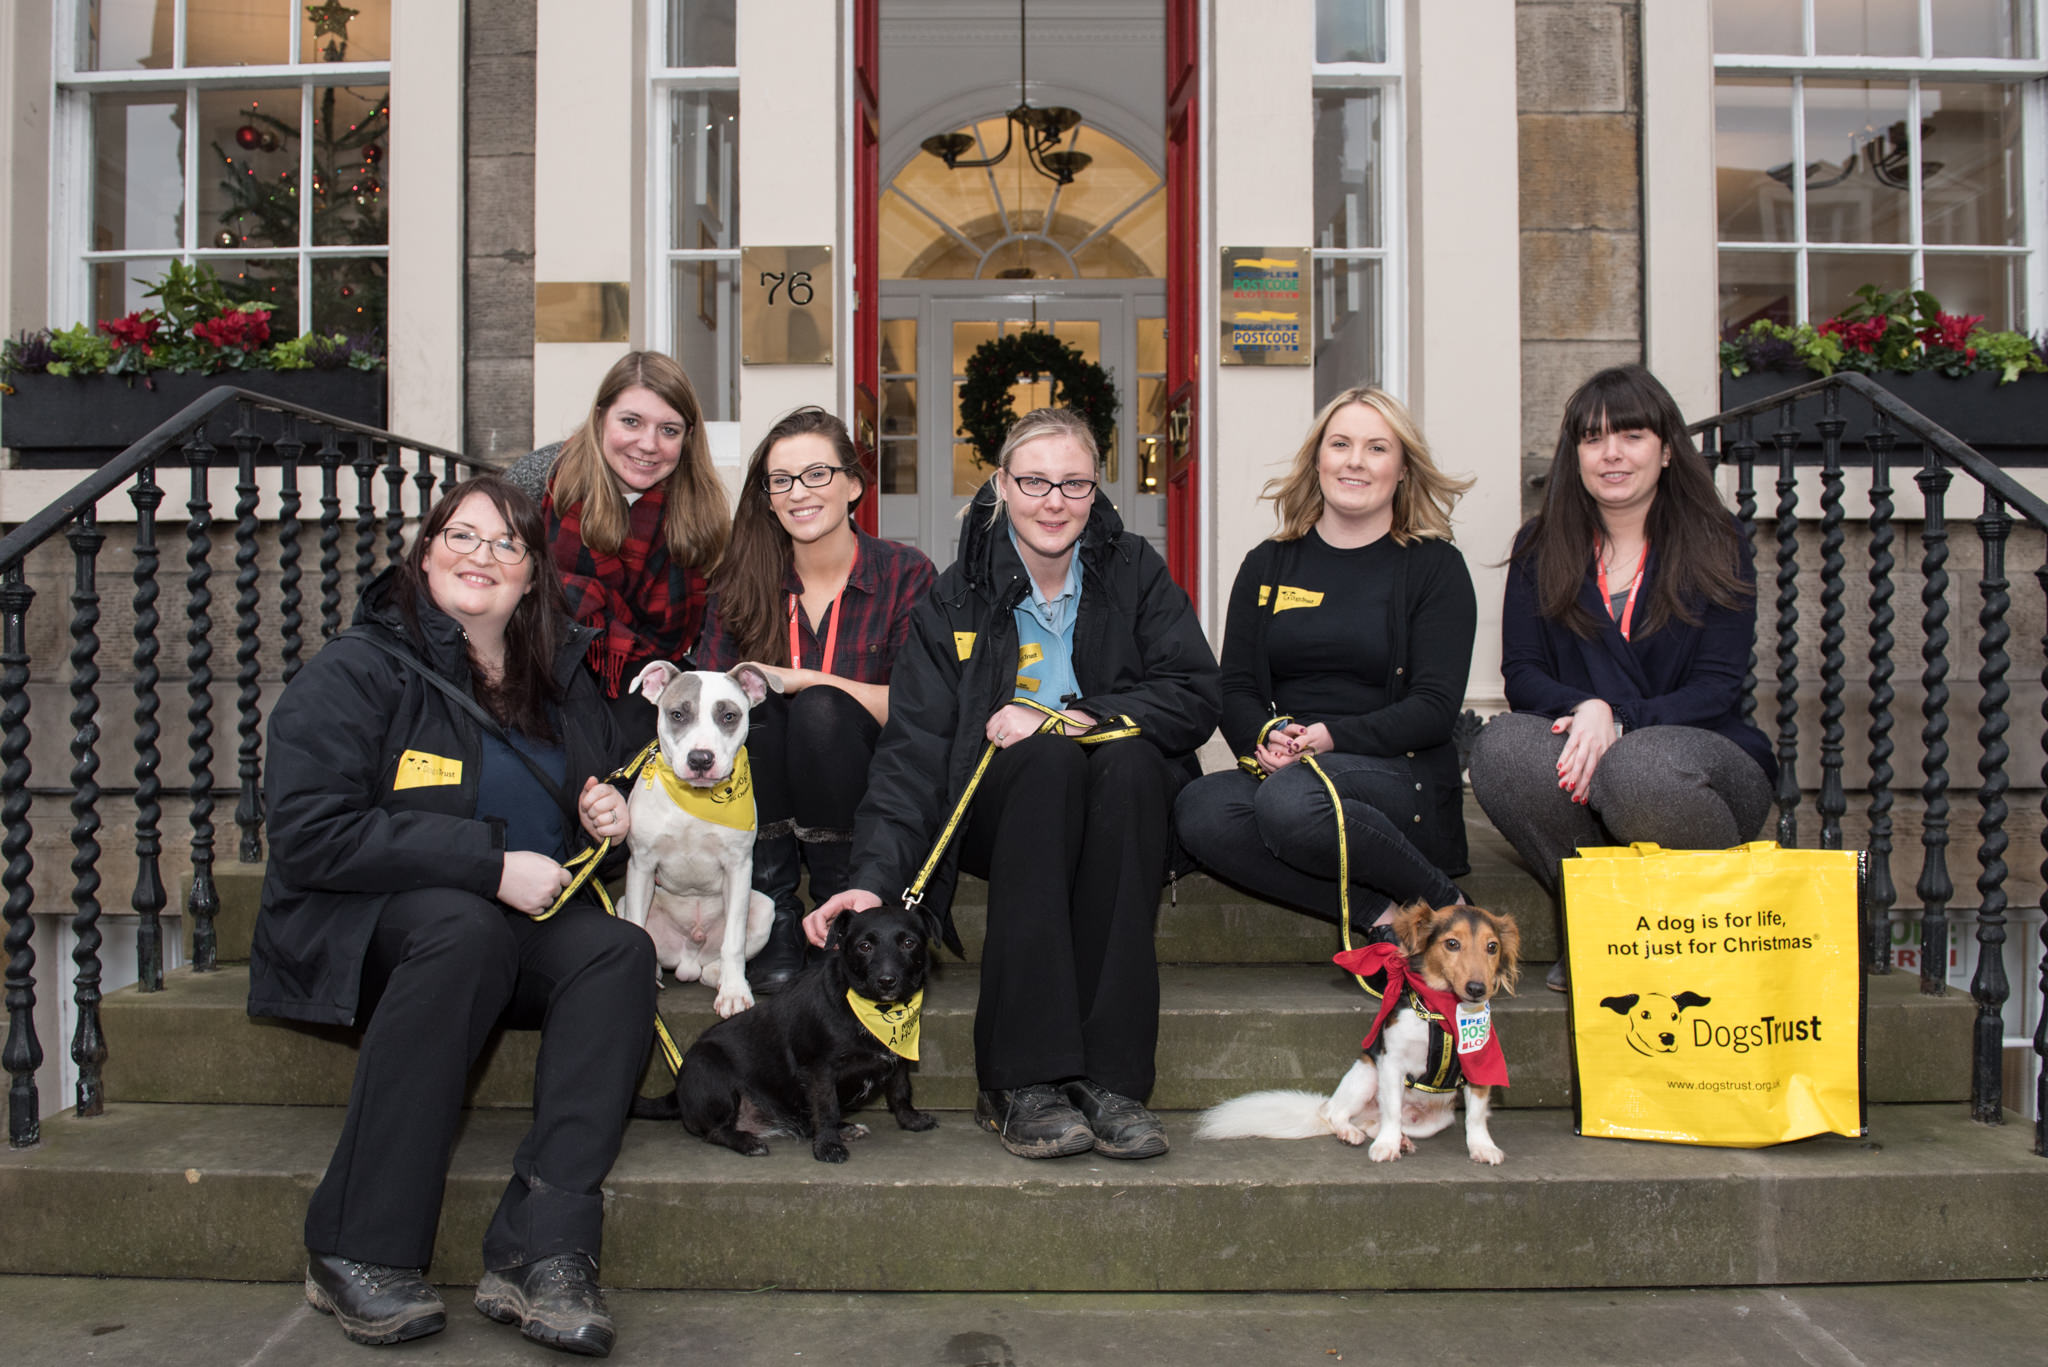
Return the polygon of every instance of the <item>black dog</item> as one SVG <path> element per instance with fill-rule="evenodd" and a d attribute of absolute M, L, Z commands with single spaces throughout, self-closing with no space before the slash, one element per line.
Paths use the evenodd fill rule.
<path fill-rule="evenodd" d="M 926 983 L 929 941 L 923 917 L 903 908 L 887 906 L 835 918 L 823 959 L 811 965 L 781 992 L 707 1028 L 685 1053 L 672 1098 L 637 1100 L 634 1116 L 681 1119 L 688 1132 L 751 1157 L 769 1153 L 763 1134 L 810 1136 L 815 1159 L 839 1164 L 850 1157 L 844 1141 L 867 1133 L 863 1126 L 842 1123 L 842 1113 L 881 1092 L 901 1129 L 920 1132 L 936 1127 L 937 1118 L 913 1108 L 910 1067 L 861 1022 L 847 998 L 850 989 L 881 1007 L 908 1002 Z"/>

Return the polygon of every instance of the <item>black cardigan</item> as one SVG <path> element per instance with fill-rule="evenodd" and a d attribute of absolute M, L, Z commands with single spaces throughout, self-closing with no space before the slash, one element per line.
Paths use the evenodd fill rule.
<path fill-rule="evenodd" d="M 1424 794 L 1423 810 L 1435 816 L 1420 824 L 1416 846 L 1451 878 L 1469 871 L 1462 805 L 1462 783 L 1452 731 L 1463 707 L 1476 628 L 1476 596 L 1463 556 L 1449 540 L 1423 539 L 1402 548 L 1390 597 L 1387 634 L 1391 674 L 1384 684 L 1390 703 L 1370 713 L 1325 721 L 1338 752 L 1409 760 Z M 1260 601 L 1260 590 L 1284 583 L 1300 549 L 1300 541 L 1267 540 L 1249 552 L 1235 580 L 1229 604 L 1222 660 L 1224 698 L 1222 732 L 1234 755 L 1251 755 L 1262 727 L 1277 714 L 1265 639 L 1273 615 Z"/>

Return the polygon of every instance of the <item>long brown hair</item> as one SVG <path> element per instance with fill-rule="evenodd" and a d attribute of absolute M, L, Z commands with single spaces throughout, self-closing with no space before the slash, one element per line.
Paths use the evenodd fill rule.
<path fill-rule="evenodd" d="M 606 414 L 624 391 L 637 386 L 649 389 L 683 419 L 686 427 L 680 461 L 666 482 L 663 538 L 673 561 L 706 572 L 719 561 L 728 537 L 726 494 L 711 463 L 701 407 L 686 373 L 673 359 L 657 351 L 634 351 L 620 358 L 604 376 L 584 424 L 567 439 L 552 476 L 552 494 L 558 508 L 583 504 L 579 527 L 584 542 L 599 553 L 616 553 L 628 527 L 628 503 L 603 457 L 602 434 Z"/>
<path fill-rule="evenodd" d="M 483 494 L 500 514 L 512 536 L 528 548 L 524 564 L 532 569 L 531 590 L 521 596 L 506 627 L 504 671 L 496 686 L 488 685 L 473 649 L 470 653 L 473 694 L 503 726 L 540 741 L 553 742 L 557 732 L 548 707 L 562 695 L 554 677 L 554 661 L 562 646 L 567 612 L 559 572 L 547 551 L 540 509 L 528 493 L 496 474 L 483 474 L 452 486 L 430 510 L 402 562 L 396 581 L 396 604 L 415 638 L 420 639 L 420 604 L 432 602 L 425 571 L 426 555 L 461 505 L 472 494 Z"/>
<path fill-rule="evenodd" d="M 776 445 L 789 437 L 816 434 L 832 442 L 838 463 L 857 487 L 856 503 L 868 490 L 856 449 L 843 421 L 821 408 L 809 405 L 785 415 L 761 438 L 747 466 L 726 552 L 712 581 L 720 624 L 743 658 L 771 665 L 790 665 L 787 638 L 780 629 L 785 619 L 783 592 L 793 561 L 792 541 L 774 511 L 765 487 L 766 463 Z"/>
<path fill-rule="evenodd" d="M 1540 615 L 1590 639 L 1601 623 L 1578 602 L 1591 557 L 1604 529 L 1596 504 L 1580 476 L 1579 442 L 1612 431 L 1646 430 L 1655 434 L 1669 453 L 1647 515 L 1645 532 L 1659 559 L 1640 630 L 1653 633 L 1673 619 L 1697 626 L 1705 602 L 1735 608 L 1754 600 L 1754 585 L 1742 580 L 1740 535 L 1669 391 L 1644 367 L 1632 364 L 1603 370 L 1586 381 L 1567 402 L 1542 507 L 1519 538 L 1513 560 L 1533 563 Z"/>
<path fill-rule="evenodd" d="M 1380 413 L 1402 447 L 1405 476 L 1397 486 L 1393 500 L 1391 535 L 1397 544 L 1406 546 L 1422 539 L 1453 539 L 1450 515 L 1460 497 L 1472 486 L 1473 480 L 1446 475 L 1435 463 L 1426 440 L 1410 412 L 1397 398 L 1375 387 L 1363 386 L 1341 392 L 1321 409 L 1286 475 L 1269 480 L 1259 497 L 1274 501 L 1280 524 L 1276 540 L 1297 540 L 1317 525 L 1325 506 L 1319 471 L 1320 445 L 1335 414 L 1350 403 L 1362 404 Z"/>

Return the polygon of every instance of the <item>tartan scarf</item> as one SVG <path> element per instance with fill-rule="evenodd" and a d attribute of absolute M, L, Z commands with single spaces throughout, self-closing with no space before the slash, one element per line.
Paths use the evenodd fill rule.
<path fill-rule="evenodd" d="M 648 490 L 629 506 L 627 533 L 615 553 L 600 553 L 587 545 L 580 534 L 581 502 L 564 510 L 555 504 L 552 480 L 542 505 L 550 553 L 559 569 L 572 618 L 599 631 L 588 652 L 589 662 L 608 698 L 618 698 L 628 669 L 658 659 L 682 662 L 701 625 L 707 581 L 694 569 L 673 564 L 663 535 L 667 485 Z"/>
<path fill-rule="evenodd" d="M 1455 1017 L 1458 999 L 1454 993 L 1433 987 L 1411 968 L 1408 957 L 1397 945 L 1375 942 L 1334 955 L 1335 964 L 1366 980 L 1384 974 L 1383 982 L 1376 988 L 1368 984 L 1368 993 L 1376 991 L 1381 999 L 1377 1013 L 1361 1045 L 1370 1051 L 1401 1002 L 1409 992 L 1419 1001 L 1433 1031 L 1449 1031 L 1455 1042 Z M 1466 1083 L 1476 1086 L 1508 1086 L 1508 1072 L 1496 1029 L 1477 1052 L 1457 1056 Z"/>

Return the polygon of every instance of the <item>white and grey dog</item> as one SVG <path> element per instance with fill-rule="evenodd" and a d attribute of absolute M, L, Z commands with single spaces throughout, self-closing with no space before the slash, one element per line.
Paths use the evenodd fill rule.
<path fill-rule="evenodd" d="M 754 797 L 749 774 L 734 767 L 748 732 L 748 714 L 780 681 L 754 665 L 742 664 L 728 673 L 687 672 L 664 660 L 646 665 L 630 685 L 658 708 L 658 752 L 635 782 L 629 801 L 631 859 L 619 915 L 649 931 L 661 966 L 670 969 L 678 982 L 700 981 L 716 990 L 714 1005 L 721 1017 L 730 1017 L 755 1005 L 743 966 L 766 942 L 772 921 L 773 900 L 750 887 L 755 836 Z"/>

